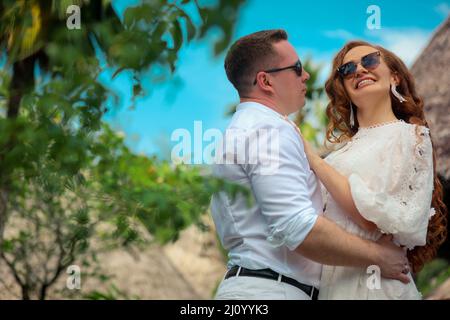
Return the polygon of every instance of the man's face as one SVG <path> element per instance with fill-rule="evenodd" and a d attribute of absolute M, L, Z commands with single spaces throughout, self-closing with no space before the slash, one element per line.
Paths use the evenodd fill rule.
<path fill-rule="evenodd" d="M 300 75 L 299 77 L 293 68 L 269 74 L 275 94 L 275 102 L 289 114 L 297 111 L 305 105 L 306 83 L 310 76 L 303 68 L 301 77 Z M 273 45 L 280 58 L 271 68 L 281 68 L 294 65 L 299 59 L 299 58 L 293 46 L 287 41 L 281 41 Z"/>

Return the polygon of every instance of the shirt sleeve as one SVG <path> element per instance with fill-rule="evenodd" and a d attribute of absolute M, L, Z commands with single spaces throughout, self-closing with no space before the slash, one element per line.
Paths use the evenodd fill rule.
<path fill-rule="evenodd" d="M 277 152 L 271 154 L 271 168 L 269 172 L 261 163 L 243 166 L 249 178 L 254 195 L 269 228 L 269 235 L 266 239 L 275 247 L 286 245 L 288 249 L 294 250 L 301 244 L 316 222 L 318 215 L 312 204 L 308 190 L 308 179 L 309 167 L 301 139 L 288 122 L 273 129 L 277 131 L 270 130 L 269 144 L 274 145 L 274 137 L 278 136 L 277 146 Z"/>
<path fill-rule="evenodd" d="M 430 210 L 434 180 L 432 147 L 428 128 L 421 126 L 408 126 L 407 130 L 397 137 L 391 140 L 382 154 L 376 157 L 375 165 L 372 169 L 376 172 L 369 180 L 355 173 L 350 175 L 349 180 L 352 196 L 358 210 L 363 217 L 375 223 L 382 232 L 394 235 L 394 241 L 411 249 L 416 246 L 425 245 L 429 218 L 432 210 Z"/>

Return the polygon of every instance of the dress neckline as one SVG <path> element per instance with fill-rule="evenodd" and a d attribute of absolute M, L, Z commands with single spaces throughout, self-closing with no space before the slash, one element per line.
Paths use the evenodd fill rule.
<path fill-rule="evenodd" d="M 380 131 L 376 129 L 383 128 L 387 126 L 405 123 L 403 119 L 397 119 L 399 120 L 395 120 L 381 123 L 377 124 L 367 127 L 359 127 L 358 130 L 352 138 L 351 141 L 359 140 L 360 138 L 373 135 L 374 134 L 379 134 Z"/>
<path fill-rule="evenodd" d="M 366 127 L 359 127 L 358 130 L 368 130 L 377 128 L 385 126 L 392 124 L 404 122 L 402 119 L 398 119 L 390 121 L 380 123 Z"/>

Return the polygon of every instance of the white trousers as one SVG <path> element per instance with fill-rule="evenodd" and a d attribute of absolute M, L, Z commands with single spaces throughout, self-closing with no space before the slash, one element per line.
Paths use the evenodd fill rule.
<path fill-rule="evenodd" d="M 224 279 L 219 286 L 215 298 L 217 300 L 311 300 L 311 298 L 304 292 L 298 288 L 289 284 L 280 281 L 256 277 L 240 276 L 234 276 L 227 279 Z"/>

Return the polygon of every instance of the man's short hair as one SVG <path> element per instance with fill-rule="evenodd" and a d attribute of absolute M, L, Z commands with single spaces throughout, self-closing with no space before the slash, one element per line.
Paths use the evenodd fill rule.
<path fill-rule="evenodd" d="M 279 57 L 272 44 L 288 39 L 287 33 L 281 29 L 275 29 L 273 30 L 265 30 L 253 33 L 249 35 L 240 38 L 232 45 L 227 54 L 224 65 L 227 76 L 229 80 L 237 90 L 240 96 L 246 95 L 251 89 L 257 72 L 266 69 L 275 67 L 276 62 Z"/>

